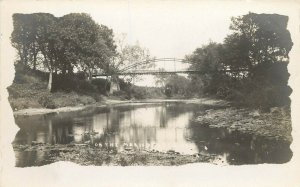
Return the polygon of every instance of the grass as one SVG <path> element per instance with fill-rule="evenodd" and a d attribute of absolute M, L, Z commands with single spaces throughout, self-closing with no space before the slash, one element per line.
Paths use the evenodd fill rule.
<path fill-rule="evenodd" d="M 65 79 L 61 79 L 55 78 L 53 86 L 55 91 L 51 92 L 47 91 L 47 74 L 43 72 L 37 71 L 22 67 L 23 66 L 17 64 L 15 78 L 13 84 L 7 88 L 9 93 L 9 101 L 14 111 L 31 108 L 51 108 L 51 109 L 69 106 L 74 106 L 87 105 L 103 101 L 103 95 L 106 94 L 107 84 L 105 79 L 96 79 L 91 82 L 76 78 L 76 76 Z M 161 89 L 152 87 L 141 87 L 128 84 L 121 81 L 122 85 L 122 90 L 115 93 L 109 96 L 110 99 L 118 99 L 123 100 L 134 99 L 165 98 L 165 96 Z"/>
<path fill-rule="evenodd" d="M 85 105 L 95 103 L 96 101 L 95 97 L 90 95 L 80 94 L 73 91 L 69 92 L 59 91 L 51 93 L 47 90 L 47 81 L 40 77 L 36 75 L 30 75 L 17 72 L 15 79 L 13 84 L 7 88 L 9 93 L 9 98 L 8 98 L 12 108 L 14 111 L 29 108 L 57 108 L 61 107 L 70 106 Z"/>

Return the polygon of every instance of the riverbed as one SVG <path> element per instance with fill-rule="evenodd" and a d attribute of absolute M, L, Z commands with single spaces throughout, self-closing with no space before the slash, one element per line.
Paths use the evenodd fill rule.
<path fill-rule="evenodd" d="M 137 101 L 133 102 L 113 103 L 106 105 L 85 107 L 80 110 L 68 111 L 56 111 L 44 113 L 35 113 L 28 116 L 28 112 L 23 115 L 19 114 L 15 115 L 16 123 L 20 128 L 13 143 L 16 156 L 16 167 L 40 166 L 58 161 L 71 161 L 83 165 L 179 165 L 197 162 L 207 162 L 220 165 L 235 165 L 269 163 L 284 163 L 289 161 L 293 155 L 289 147 L 292 139 L 286 138 L 290 132 L 284 132 L 276 131 L 274 137 L 260 132 L 266 132 L 265 127 L 262 122 L 268 120 L 268 125 L 272 124 L 272 113 L 266 118 L 264 114 L 256 114 L 249 110 L 242 110 L 234 109 L 225 102 L 206 99 L 200 100 L 150 100 L 146 102 Z M 255 131 L 240 129 L 240 124 L 259 123 L 254 120 L 260 120 L 259 125 L 255 124 L 243 126 L 248 128 L 255 127 Z M 285 119 L 282 125 L 287 125 L 286 116 L 280 116 Z M 247 114 L 238 119 L 234 116 L 241 116 L 241 112 Z M 281 124 L 276 117 L 277 126 Z M 249 122 L 248 118 L 253 120 Z"/>

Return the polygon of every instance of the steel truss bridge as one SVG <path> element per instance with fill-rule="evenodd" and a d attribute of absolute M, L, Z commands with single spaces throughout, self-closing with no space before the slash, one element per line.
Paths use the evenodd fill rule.
<path fill-rule="evenodd" d="M 134 75 L 148 75 L 167 74 L 175 74 L 179 73 L 190 74 L 197 74 L 202 72 L 199 70 L 193 70 L 186 68 L 185 69 L 176 67 L 176 64 L 181 63 L 188 63 L 189 61 L 183 59 L 173 58 L 155 58 L 149 60 L 143 61 L 129 65 L 125 67 L 114 73 L 107 73 L 98 71 L 94 72 L 92 76 L 94 77 L 103 76 L 112 76 L 112 75 L 116 76 L 121 75 L 119 76 Z M 169 62 L 167 63 L 173 63 L 173 67 L 172 70 L 166 70 L 161 68 L 157 69 L 149 67 L 145 69 L 138 69 L 144 66 L 150 65 L 156 62 L 161 63 Z M 248 71 L 244 69 L 240 69 L 238 70 L 220 70 L 220 72 L 235 72 Z"/>

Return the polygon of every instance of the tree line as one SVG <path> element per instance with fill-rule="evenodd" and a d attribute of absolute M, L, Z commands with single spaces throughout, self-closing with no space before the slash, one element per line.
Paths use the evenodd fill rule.
<path fill-rule="evenodd" d="M 287 29 L 288 17 L 275 14 L 257 14 L 251 12 L 245 15 L 232 18 L 230 27 L 231 33 L 225 38 L 223 43 L 218 43 L 212 42 L 197 49 L 191 54 L 186 56 L 186 60 L 191 64 L 190 69 L 194 70 L 198 69 L 201 73 L 189 75 L 191 82 L 190 91 L 195 93 L 214 94 L 222 98 L 233 100 L 241 103 L 269 108 L 275 106 L 289 105 L 289 96 L 292 90 L 288 86 L 288 82 L 289 74 L 287 68 L 289 61 L 289 53 L 293 45 L 289 31 Z"/>
<path fill-rule="evenodd" d="M 46 13 L 37 13 L 33 14 L 14 14 L 13 19 L 14 29 L 11 38 L 12 45 L 17 49 L 20 60 L 24 65 L 32 67 L 34 70 L 38 68 L 49 72 L 49 78 L 48 89 L 51 90 L 52 84 L 52 73 L 60 73 L 64 75 L 68 73 L 72 73 L 75 67 L 80 70 L 82 70 L 88 74 L 91 79 L 93 69 L 100 68 L 108 72 L 108 66 L 110 61 L 116 54 L 116 46 L 113 39 L 113 31 L 106 26 L 97 24 L 88 14 L 76 13 L 69 14 L 58 18 Z"/>
<path fill-rule="evenodd" d="M 65 15 L 61 17 L 56 17 L 51 14 L 45 13 L 36 13 L 32 14 L 13 14 L 13 23 L 14 29 L 11 35 L 11 41 L 14 48 L 16 48 L 19 60 L 16 62 L 35 70 L 40 70 L 49 73 L 48 86 L 50 92 L 52 89 L 52 84 L 53 74 L 60 74 L 62 78 L 75 72 L 84 72 L 90 81 L 95 70 L 100 70 L 105 73 L 111 73 L 115 72 L 121 67 L 140 60 L 146 60 L 150 58 L 149 51 L 138 44 L 132 45 L 124 45 L 125 36 L 116 42 L 114 38 L 113 30 L 104 25 L 100 25 L 93 20 L 88 14 L 82 13 L 73 13 Z M 119 44 L 119 50 L 116 48 Z"/>
<path fill-rule="evenodd" d="M 185 61 L 190 64 L 189 70 L 198 70 L 198 74 L 190 74 L 187 78 L 179 75 L 160 75 L 156 76 L 156 83 L 163 87 L 167 96 L 177 95 L 194 96 L 212 95 L 224 99 L 231 100 L 238 104 L 245 104 L 249 106 L 260 107 L 266 109 L 276 106 L 290 105 L 289 95 L 291 94 L 291 89 L 288 85 L 289 74 L 287 68 L 289 61 L 289 53 L 293 45 L 289 31 L 287 29 L 288 17 L 275 14 L 256 14 L 251 12 L 245 15 L 236 17 L 232 17 L 230 27 L 231 33 L 224 39 L 223 43 L 218 43 L 211 41 L 207 44 L 195 49 L 192 54 L 186 55 Z"/>
<path fill-rule="evenodd" d="M 165 88 L 165 94 L 171 96 L 173 92 L 178 95 L 191 96 L 215 95 L 221 98 L 232 100 L 240 103 L 268 108 L 275 106 L 289 105 L 289 97 L 291 90 L 288 86 L 289 75 L 287 68 L 289 61 L 289 53 L 293 45 L 290 34 L 287 29 L 288 17 L 275 14 L 256 14 L 251 12 L 245 15 L 232 18 L 230 26 L 231 33 L 224 39 L 223 43 L 210 42 L 196 49 L 192 54 L 186 55 L 185 59 L 190 65 L 190 70 L 198 70 L 199 74 L 190 74 L 187 78 L 176 75 L 171 76 L 163 75 L 157 77 L 157 82 Z M 63 77 L 72 74 L 76 71 L 83 71 L 90 80 L 94 71 L 99 70 L 111 75 L 127 65 L 151 59 L 149 51 L 138 44 L 132 45 L 125 45 L 125 36 L 115 40 L 113 30 L 104 25 L 98 25 L 88 14 L 80 13 L 73 13 L 58 17 L 45 13 L 36 13 L 32 14 L 13 14 L 14 29 L 11 35 L 11 41 L 18 53 L 18 62 L 34 70 L 40 70 L 49 74 L 48 89 L 52 91 L 52 76 L 58 74 Z M 127 77 L 128 83 L 134 77 Z M 154 64 L 146 64 L 144 68 L 148 67 Z"/>

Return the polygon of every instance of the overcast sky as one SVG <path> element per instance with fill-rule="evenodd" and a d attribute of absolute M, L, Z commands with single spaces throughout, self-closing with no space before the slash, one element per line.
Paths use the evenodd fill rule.
<path fill-rule="evenodd" d="M 289 9 L 274 2 L 272 3 L 261 4 L 258 6 L 259 2 L 243 1 L 154 1 L 99 1 L 96 3 L 93 1 L 55 1 L 51 3 L 39 2 L 35 1 L 34 6 L 30 6 L 30 3 L 24 3 L 23 5 L 18 2 L 18 6 L 13 8 L 15 12 L 31 13 L 38 12 L 46 12 L 54 14 L 56 16 L 61 16 L 73 12 L 84 12 L 90 14 L 94 20 L 100 24 L 103 24 L 113 29 L 116 36 L 123 33 L 127 34 L 127 43 L 132 44 L 138 41 L 141 46 L 149 49 L 151 55 L 158 58 L 169 57 L 184 58 L 184 56 L 191 53 L 198 47 L 209 42 L 211 40 L 217 42 L 222 42 L 225 37 L 229 33 L 230 17 L 247 14 L 249 11 L 257 13 L 269 13 L 290 14 Z"/>

